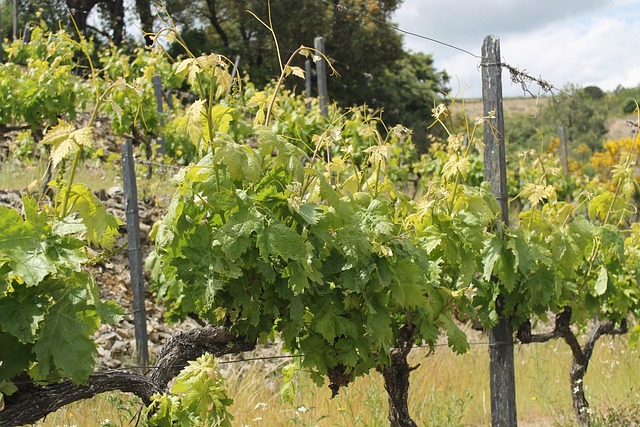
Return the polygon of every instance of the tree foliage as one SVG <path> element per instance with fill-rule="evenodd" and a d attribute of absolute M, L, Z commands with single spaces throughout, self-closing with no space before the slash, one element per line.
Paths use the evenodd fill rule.
<path fill-rule="evenodd" d="M 544 109 L 542 119 L 543 127 L 551 134 L 557 134 L 559 126 L 564 126 L 570 149 L 574 152 L 581 145 L 585 145 L 594 151 L 600 147 L 601 139 L 606 133 L 605 121 L 607 117 L 606 104 L 597 96 L 599 92 L 595 89 L 586 90 L 575 86 L 567 86 L 564 91 L 555 98 L 551 100 L 548 107 Z"/>
<path fill-rule="evenodd" d="M 167 2 L 167 10 L 172 17 L 189 29 L 184 35 L 190 47 L 194 46 L 196 56 L 203 49 L 212 50 L 233 57 L 241 55 L 240 69 L 250 75 L 253 83 L 261 87 L 281 71 L 273 36 L 263 23 L 273 25 L 281 52 L 291 52 L 301 45 L 313 46 L 315 37 L 324 37 L 326 54 L 339 74 L 337 78 L 328 78 L 329 98 L 346 107 L 365 104 L 386 111 L 385 120 L 390 124 L 402 123 L 415 131 L 416 144 L 426 149 L 426 137 L 430 108 L 445 89 L 448 79 L 446 73 L 436 71 L 430 55 L 402 51 L 402 36 L 384 23 L 390 23 L 391 14 L 399 5 L 400 1 L 375 1 L 351 0 L 334 5 L 319 1 L 285 1 L 269 2 L 253 0 L 238 1 L 224 0 L 204 0 L 192 2 L 175 0 Z M 177 46 L 172 49 L 172 55 L 181 51 Z M 293 88 L 298 82 L 290 82 L 288 87 Z M 302 58 L 294 65 L 302 66 Z"/>

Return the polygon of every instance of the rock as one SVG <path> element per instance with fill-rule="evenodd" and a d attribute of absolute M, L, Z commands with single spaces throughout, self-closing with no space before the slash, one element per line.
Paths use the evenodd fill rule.
<path fill-rule="evenodd" d="M 118 186 L 114 186 L 110 188 L 109 188 L 106 192 L 109 197 L 113 199 L 116 199 L 124 197 L 124 190 L 122 187 Z"/>

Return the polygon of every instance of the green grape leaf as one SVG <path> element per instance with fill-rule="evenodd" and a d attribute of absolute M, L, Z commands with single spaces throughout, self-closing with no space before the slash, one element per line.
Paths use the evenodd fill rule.
<path fill-rule="evenodd" d="M 288 201 L 290 208 L 300 216 L 307 224 L 314 225 L 318 224 L 319 221 L 324 218 L 324 209 L 320 206 L 316 204 L 312 203 L 306 203 L 300 204 L 294 199 L 290 198 Z"/>
<path fill-rule="evenodd" d="M 388 343 L 393 337 L 393 332 L 391 326 L 392 319 L 388 310 L 381 310 L 367 316 L 367 327 L 368 331 L 374 339 L 377 342 L 381 344 Z"/>
<path fill-rule="evenodd" d="M 33 244 L 25 250 L 19 246 L 12 249 L 8 254 L 11 259 L 10 266 L 13 267 L 13 274 L 21 278 L 29 286 L 37 286 L 48 274 L 56 272 L 56 267 L 54 262 L 46 256 L 46 250 L 44 241 L 39 242 L 31 240 L 29 243 Z"/>
<path fill-rule="evenodd" d="M 499 236 L 494 236 L 487 245 L 483 261 L 484 267 L 483 277 L 486 282 L 490 280 L 497 262 L 499 261 L 503 253 L 504 243 Z"/>
<path fill-rule="evenodd" d="M 267 261 L 271 258 L 275 258 L 279 257 L 285 260 L 300 260 L 304 259 L 307 252 L 307 247 L 304 238 L 282 223 L 268 224 L 257 236 L 257 245 L 263 260 Z"/>
<path fill-rule="evenodd" d="M 516 266 L 516 257 L 512 251 L 507 251 L 505 243 L 499 236 L 494 236 L 485 248 L 484 263 L 484 271 L 483 278 L 487 281 L 491 280 L 492 275 L 498 276 L 498 278 L 508 291 L 512 291 L 517 281 Z"/>
<path fill-rule="evenodd" d="M 464 157 L 459 157 L 458 155 L 454 155 L 444 164 L 442 171 L 443 177 L 447 180 L 459 174 L 464 180 L 471 166 L 468 158 Z"/>
<path fill-rule="evenodd" d="M 245 180 L 251 182 L 255 182 L 259 180 L 262 174 L 260 159 L 256 154 L 249 146 L 240 144 L 230 141 L 223 145 L 217 149 L 213 158 L 213 162 L 224 164 L 232 179 L 237 180 Z"/>
<path fill-rule="evenodd" d="M 527 183 L 521 193 L 525 197 L 530 201 L 531 207 L 534 207 L 544 200 L 551 199 L 555 194 L 555 187 L 551 185 L 544 185 L 531 183 Z"/>
<path fill-rule="evenodd" d="M 47 246 L 46 241 L 41 238 L 41 230 L 34 228 L 33 223 L 29 221 L 25 222 L 17 211 L 4 207 L 0 207 L 0 253 L 4 255 L 2 259 L 7 259 L 11 270 L 10 275 L 16 276 L 30 286 L 34 286 L 41 282 L 47 275 L 56 271 L 56 266 L 46 253 Z"/>
<path fill-rule="evenodd" d="M 299 77 L 303 79 L 305 79 L 305 72 L 302 68 L 293 66 L 286 65 L 284 71 L 286 76 L 288 76 L 292 74 Z"/>
<path fill-rule="evenodd" d="M 86 227 L 83 223 L 81 219 L 69 216 L 61 220 L 54 219 L 54 221 L 51 232 L 53 235 L 62 236 L 68 236 L 70 235 L 79 236 L 86 233 Z"/>
<path fill-rule="evenodd" d="M 18 338 L 11 334 L 0 332 L 0 363 L 0 379 L 11 379 L 21 372 L 27 370 L 33 358 L 32 344 L 24 344 L 19 341 Z"/>
<path fill-rule="evenodd" d="M 11 334 L 18 338 L 21 343 L 33 343 L 36 341 L 39 324 L 44 319 L 46 312 L 46 308 L 45 304 L 46 300 L 42 301 L 41 298 L 32 297 L 23 301 L 17 299 L 10 295 L 0 299 L 0 328 L 6 332 Z"/>
<path fill-rule="evenodd" d="M 423 272 L 414 264 L 407 259 L 400 258 L 394 266 L 393 271 L 396 277 L 391 288 L 391 296 L 396 303 L 405 308 L 410 308 L 423 306 L 427 304 L 426 294 L 423 284 Z"/>
<path fill-rule="evenodd" d="M 601 266 L 599 274 L 594 287 L 594 296 L 599 296 L 603 295 L 606 291 L 608 286 L 608 275 L 607 270 L 605 266 Z"/>
<path fill-rule="evenodd" d="M 459 354 L 466 353 L 470 348 L 468 343 L 466 334 L 456 325 L 452 318 L 451 313 L 444 313 L 440 315 L 439 319 L 447 335 L 448 341 L 449 346 L 453 349 L 453 351 Z"/>
<path fill-rule="evenodd" d="M 75 382 L 85 382 L 93 371 L 93 358 L 97 352 L 94 341 L 88 336 L 91 331 L 86 318 L 80 318 L 76 308 L 68 301 L 60 301 L 52 306 L 43 323 L 37 342 L 34 346 L 34 351 L 37 355 L 39 372 L 45 377 L 56 368 L 61 369 L 64 374 L 70 376 Z"/>

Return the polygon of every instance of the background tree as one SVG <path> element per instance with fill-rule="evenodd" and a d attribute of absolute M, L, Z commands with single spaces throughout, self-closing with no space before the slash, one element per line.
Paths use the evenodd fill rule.
<path fill-rule="evenodd" d="M 138 14 L 140 19 L 141 25 L 140 27 L 144 34 L 145 44 L 149 47 L 153 41 L 150 35 L 153 31 L 153 26 L 155 18 L 152 13 L 150 0 L 136 0 L 136 10 Z"/>
<path fill-rule="evenodd" d="M 125 35 L 125 9 L 123 0 L 104 1 L 98 5 L 100 17 L 109 31 L 107 34 L 104 30 L 106 29 L 94 29 L 97 31 L 102 33 L 105 37 L 113 42 L 117 46 L 119 46 L 123 43 Z"/>
<path fill-rule="evenodd" d="M 584 89 L 571 85 L 564 88 L 564 92 L 552 99 L 548 107 L 544 109 L 542 116 L 542 124 L 546 134 L 553 135 L 557 134 L 558 126 L 564 126 L 569 150 L 575 155 L 580 146 L 585 146 L 594 151 L 601 147 L 601 139 L 607 132 L 605 124 L 607 116 L 606 104 L 600 99 L 597 88 Z"/>
<path fill-rule="evenodd" d="M 403 57 L 386 69 L 384 77 L 377 82 L 373 84 L 376 96 L 368 101 L 369 105 L 384 110 L 384 118 L 388 125 L 400 123 L 413 129 L 413 140 L 419 151 L 425 152 L 429 145 L 429 135 L 438 132 L 441 128 L 429 129 L 434 119 L 429 114 L 434 105 L 434 100 L 442 96 L 449 78 L 445 71 L 438 71 L 433 67 L 433 56 L 421 53 L 402 52 Z"/>
<path fill-rule="evenodd" d="M 376 108 L 384 108 L 386 121 L 392 124 L 401 123 L 414 129 L 414 141 L 424 148 L 427 143 L 427 128 L 430 123 L 430 111 L 439 93 L 444 91 L 448 78 L 445 73 L 436 71 L 430 55 L 403 52 L 401 35 L 383 23 L 390 23 L 391 15 L 401 3 L 396 0 L 347 0 L 333 3 L 311 0 L 287 0 L 271 1 L 269 15 L 269 3 L 262 0 L 200 0 L 195 1 L 169 0 L 166 8 L 174 20 L 187 29 L 183 36 L 195 54 L 212 50 L 226 55 L 232 58 L 239 54 L 242 58 L 240 68 L 251 76 L 252 81 L 258 86 L 264 85 L 280 72 L 280 67 L 272 36 L 269 31 L 250 11 L 267 24 L 270 18 L 284 57 L 301 45 L 313 46 L 315 37 L 324 36 L 327 55 L 341 76 L 328 80 L 329 97 L 343 106 L 366 104 Z M 171 52 L 177 55 L 181 50 L 174 47 Z M 290 88 L 298 82 L 290 81 Z"/>

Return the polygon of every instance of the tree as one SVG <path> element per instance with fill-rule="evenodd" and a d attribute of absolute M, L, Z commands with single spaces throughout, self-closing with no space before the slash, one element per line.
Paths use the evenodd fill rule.
<path fill-rule="evenodd" d="M 101 32 L 117 46 L 120 46 L 124 40 L 125 31 L 125 12 L 123 0 L 115 0 L 111 1 L 105 1 L 99 4 L 99 11 L 103 20 L 111 31 L 110 33 L 106 34 L 100 29 L 96 29 L 96 31 Z"/>
<path fill-rule="evenodd" d="M 324 36 L 326 54 L 340 75 L 328 80 L 329 97 L 343 106 L 361 105 L 365 104 L 385 111 L 385 121 L 391 124 L 401 123 L 413 129 L 415 142 L 419 147 L 426 148 L 430 112 L 439 93 L 446 92 L 447 74 L 434 69 L 432 56 L 423 54 L 403 52 L 401 35 L 388 26 L 392 12 L 398 7 L 401 1 L 381 1 L 347 0 L 330 4 L 313 0 L 282 0 L 270 2 L 254 0 L 235 1 L 225 0 L 203 0 L 188 2 L 184 0 L 171 0 L 166 3 L 169 14 L 189 30 L 184 33 L 185 39 L 196 52 L 208 48 L 232 58 L 241 54 L 241 69 L 246 71 L 257 86 L 261 87 L 281 71 L 272 35 L 259 19 L 273 26 L 281 52 L 291 52 L 301 45 L 312 46 L 316 36 Z M 173 48 L 171 54 L 179 54 L 179 49 Z M 303 65 L 301 59 L 294 65 Z M 295 81 L 288 85 L 294 89 Z"/>
<path fill-rule="evenodd" d="M 88 17 L 91 12 L 95 6 L 99 3 L 105 0 L 66 0 L 66 5 L 72 16 L 80 32 L 85 33 L 87 30 L 87 25 Z"/>
<path fill-rule="evenodd" d="M 136 10 L 139 16 L 141 23 L 141 28 L 143 32 L 146 46 L 150 46 L 153 42 L 151 37 L 151 33 L 153 33 L 153 27 L 155 19 L 151 11 L 151 0 L 136 0 Z"/>
<path fill-rule="evenodd" d="M 391 65 L 385 72 L 383 77 L 375 84 L 375 98 L 366 101 L 373 107 L 384 110 L 385 121 L 390 124 L 401 123 L 406 126 L 413 129 L 413 141 L 421 152 L 425 152 L 429 144 L 428 134 L 437 131 L 433 129 L 429 130 L 433 120 L 430 114 L 435 100 L 441 98 L 449 78 L 446 72 L 439 72 L 434 69 L 432 56 L 422 53 L 403 52 L 403 58 Z"/>
<path fill-rule="evenodd" d="M 566 87 L 561 94 L 551 100 L 548 107 L 542 112 L 542 125 L 548 134 L 552 135 L 557 134 L 558 127 L 562 126 L 565 128 L 569 149 L 574 150 L 579 146 L 584 144 L 594 151 L 601 147 L 601 138 L 605 135 L 607 130 L 605 125 L 606 117 L 606 103 L 595 95 L 598 91 L 582 89 L 571 85 Z"/>

